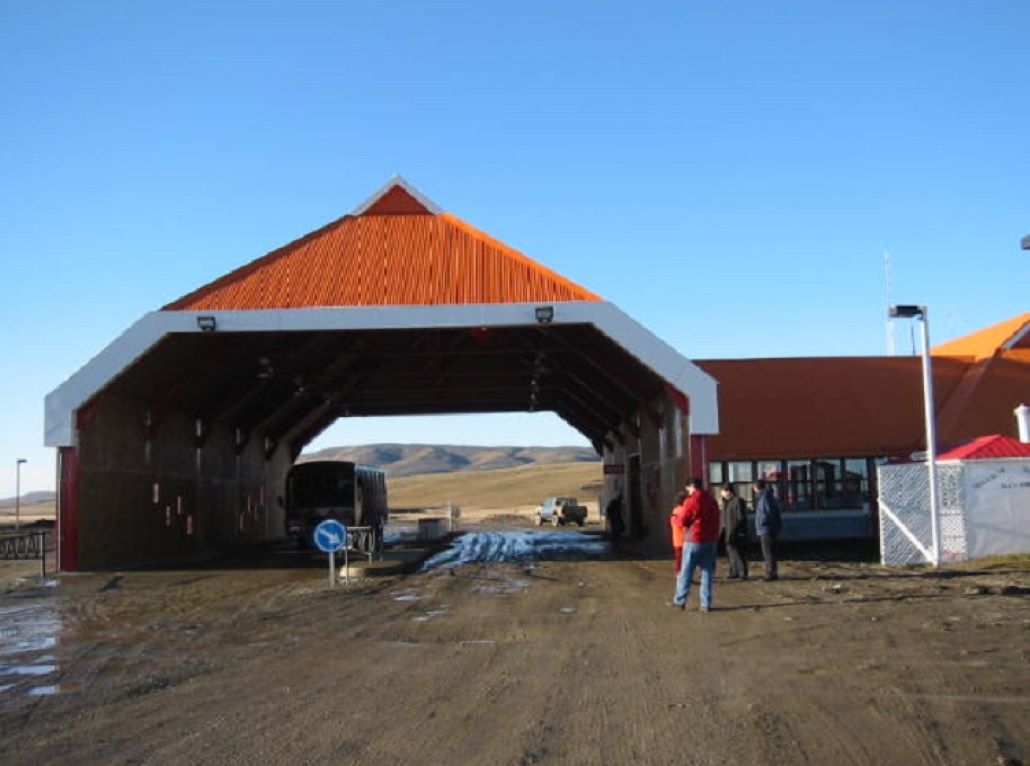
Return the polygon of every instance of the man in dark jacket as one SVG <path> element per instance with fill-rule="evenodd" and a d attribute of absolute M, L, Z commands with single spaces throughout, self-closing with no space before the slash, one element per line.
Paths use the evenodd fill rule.
<path fill-rule="evenodd" d="M 754 484 L 755 502 L 755 531 L 761 542 L 762 551 L 765 564 L 764 581 L 770 581 L 778 579 L 777 563 L 775 555 L 775 542 L 780 533 L 782 526 L 779 504 L 772 491 L 765 481 L 760 479 Z"/>
<path fill-rule="evenodd" d="M 720 491 L 723 502 L 721 513 L 721 534 L 724 539 L 729 566 L 729 578 L 746 580 L 748 576 L 748 566 L 746 553 L 747 531 L 747 520 L 746 509 L 743 502 L 736 494 L 732 484 L 725 484 Z"/>
<path fill-rule="evenodd" d="M 616 495 L 612 498 L 606 507 L 605 513 L 608 523 L 609 538 L 613 543 L 618 542 L 622 535 L 624 527 L 622 515 L 622 493 L 617 491 Z"/>
<path fill-rule="evenodd" d="M 686 529 L 682 567 L 677 578 L 676 591 L 673 600 L 668 604 L 684 609 L 694 572 L 698 567 L 701 571 L 700 610 L 708 613 L 712 602 L 712 582 L 714 578 L 719 530 L 719 507 L 709 493 L 705 491 L 701 478 L 690 478 L 685 487 L 688 497 L 672 520 Z"/>

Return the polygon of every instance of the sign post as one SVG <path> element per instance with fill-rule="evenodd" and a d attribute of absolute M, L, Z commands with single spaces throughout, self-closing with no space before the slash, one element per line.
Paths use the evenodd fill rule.
<path fill-rule="evenodd" d="M 336 585 L 335 562 L 335 552 L 343 548 L 346 555 L 347 529 L 342 523 L 334 519 L 327 519 L 319 524 L 314 530 L 313 537 L 315 544 L 320 550 L 329 554 L 329 579 L 331 587 Z"/>

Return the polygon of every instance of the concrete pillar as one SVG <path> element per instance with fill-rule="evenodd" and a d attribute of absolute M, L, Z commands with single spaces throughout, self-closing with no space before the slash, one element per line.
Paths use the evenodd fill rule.
<path fill-rule="evenodd" d="M 639 438 L 627 435 L 624 444 L 615 443 L 604 454 L 605 487 L 602 499 L 602 513 L 608 501 L 618 492 L 622 491 L 627 536 L 633 531 L 631 494 L 634 484 L 631 472 L 639 460 L 638 500 L 640 513 L 637 521 L 640 534 L 638 543 L 655 552 L 670 550 L 668 518 L 677 493 L 681 491 L 689 474 L 690 441 L 686 414 L 671 397 L 662 395 L 641 408 L 639 419 Z M 628 427 L 622 430 L 628 434 Z"/>
<path fill-rule="evenodd" d="M 78 567 L 77 517 L 78 485 L 78 451 L 76 447 L 62 447 L 58 449 L 57 492 L 57 535 L 56 544 L 58 569 L 62 571 L 75 571 Z"/>

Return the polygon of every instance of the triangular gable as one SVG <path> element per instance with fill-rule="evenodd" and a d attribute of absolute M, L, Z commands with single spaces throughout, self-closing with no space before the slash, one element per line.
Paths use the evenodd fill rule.
<path fill-rule="evenodd" d="M 165 306 L 165 310 L 237 310 L 361 306 L 452 305 L 601 300 L 596 295 L 438 207 L 407 182 L 398 178 L 387 184 L 352 213 L 230 273 Z"/>
<path fill-rule="evenodd" d="M 436 204 L 398 174 L 351 212 L 351 216 L 372 215 L 435 215 L 443 212 Z"/>

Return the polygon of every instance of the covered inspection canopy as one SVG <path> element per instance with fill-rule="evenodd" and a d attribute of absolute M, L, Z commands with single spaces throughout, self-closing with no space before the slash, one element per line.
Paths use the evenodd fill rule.
<path fill-rule="evenodd" d="M 63 449 L 62 484 L 66 508 L 80 523 L 85 514 L 78 484 L 89 470 L 114 479 L 136 459 L 125 440 L 136 441 L 155 488 L 162 473 L 184 474 L 186 464 L 161 464 L 152 446 L 164 438 L 198 450 L 216 443 L 241 455 L 257 446 L 264 460 L 290 463 L 309 441 L 338 417 L 552 410 L 587 437 L 601 453 L 640 437 L 641 420 L 667 401 L 688 412 L 691 435 L 717 432 L 716 384 L 712 378 L 613 305 L 437 207 L 402 178 L 392 180 L 351 213 L 146 315 L 46 398 L 46 444 Z M 205 475 L 199 480 L 191 502 L 202 512 Z M 281 468 L 263 480 L 273 493 Z M 220 486 L 235 478 L 222 470 Z M 194 472 L 204 472 L 199 456 Z M 270 520 L 264 532 L 275 536 Z"/>

